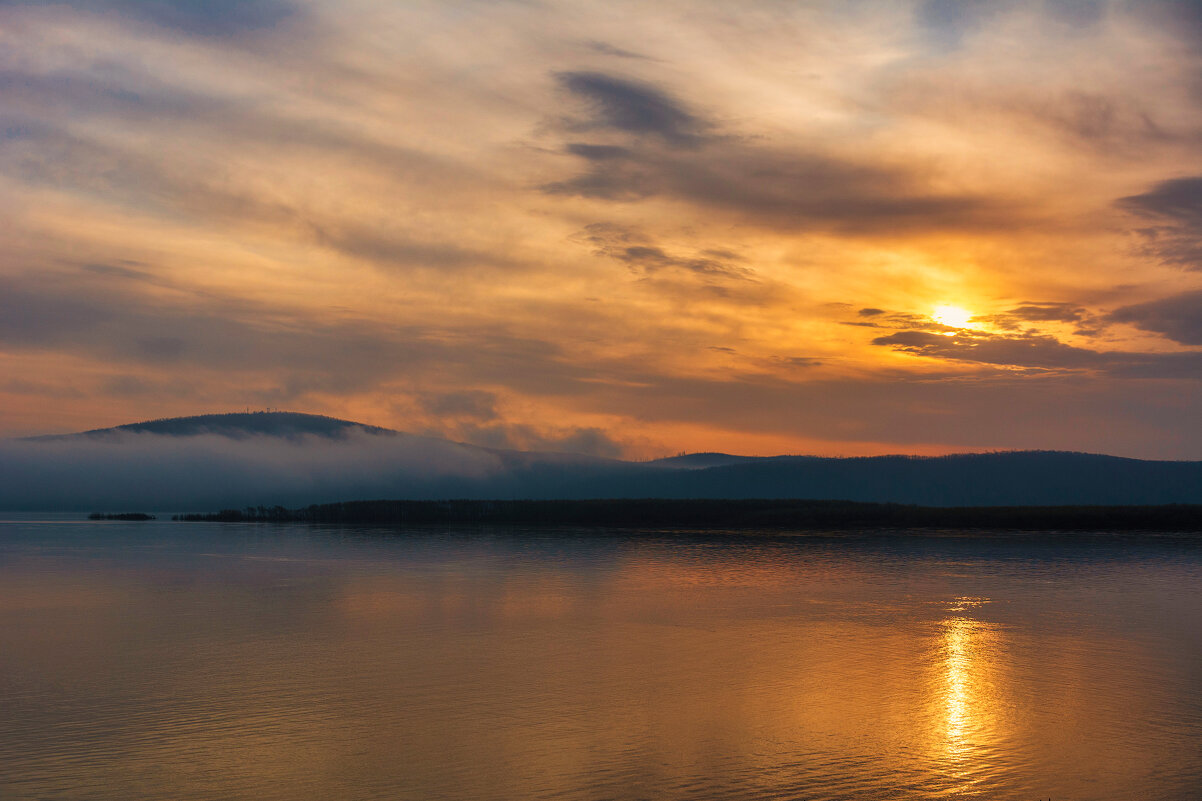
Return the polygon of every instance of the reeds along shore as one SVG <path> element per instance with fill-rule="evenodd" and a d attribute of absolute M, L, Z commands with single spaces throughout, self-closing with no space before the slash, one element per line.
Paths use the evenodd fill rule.
<path fill-rule="evenodd" d="M 359 501 L 314 505 L 292 510 L 281 506 L 223 510 L 215 513 L 175 515 L 173 520 L 229 522 L 297 522 L 392 525 L 442 523 L 467 523 L 586 526 L 632 528 L 746 529 L 934 528 L 1124 531 L 1202 531 L 1202 505 L 1126 506 L 964 507 L 922 507 L 909 505 L 806 500 L 624 499 L 536 500 Z"/>

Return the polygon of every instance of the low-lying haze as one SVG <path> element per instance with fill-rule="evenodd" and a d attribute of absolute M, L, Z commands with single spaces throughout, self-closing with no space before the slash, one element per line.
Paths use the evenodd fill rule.
<path fill-rule="evenodd" d="M 946 506 L 1202 503 L 1202 462 L 1151 462 L 1075 453 L 1019 452 L 920 458 L 895 456 L 841 459 L 794 456 L 754 458 L 708 453 L 644 462 L 632 462 L 561 453 L 500 450 L 370 428 L 331 418 L 284 413 L 217 415 L 157 421 L 67 436 L 0 442 L 0 510 L 205 511 L 250 506 L 302 507 L 314 503 L 383 499 L 714 498 L 790 498 L 891 502 Z"/>

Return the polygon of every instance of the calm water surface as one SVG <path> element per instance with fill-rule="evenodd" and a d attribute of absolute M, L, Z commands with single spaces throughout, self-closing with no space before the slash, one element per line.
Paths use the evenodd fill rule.
<path fill-rule="evenodd" d="M 861 799 L 1172 800 L 1202 798 L 1202 540 L 1175 536 L 871 535 L 696 537 L 661 535 L 615 536 L 509 529 L 390 532 L 233 524 L 101 523 L 8 515 L 0 525 L 0 799 Z"/>

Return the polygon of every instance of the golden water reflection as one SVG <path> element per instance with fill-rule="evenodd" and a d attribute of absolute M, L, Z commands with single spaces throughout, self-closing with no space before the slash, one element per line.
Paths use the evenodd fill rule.
<path fill-rule="evenodd" d="M 938 746 L 946 779 L 960 792 L 977 783 L 996 766 L 990 764 L 991 747 L 1000 734 L 996 674 L 1000 633 L 994 624 L 977 619 L 976 611 L 990 600 L 977 597 L 958 597 L 948 604 L 947 615 L 939 624 L 942 631 L 936 670 L 938 690 L 935 695 L 941 707 L 942 724 Z"/>
<path fill-rule="evenodd" d="M 453 798 L 481 799 L 802 798 L 1023 801 L 1042 797 L 1188 799 L 1202 768 L 1194 743 L 1202 713 L 1177 621 L 1165 629 L 1158 608 L 1143 614 L 1128 599 L 1165 591 L 1166 568 L 1123 558 L 1084 570 L 1079 561 L 1022 566 L 1058 579 L 1020 584 L 999 559 L 964 565 L 962 541 L 948 557 L 897 559 L 851 543 L 715 546 L 707 542 L 588 539 L 554 541 L 539 551 L 521 539 L 383 538 L 315 542 L 308 529 L 250 540 L 223 529 L 192 528 L 173 542 L 177 552 L 108 545 L 104 562 L 87 549 L 7 561 L 0 536 L 0 686 L 7 692 L 0 722 L 0 797 L 134 799 Z M 1202 622 L 1199 561 L 1189 561 L 1174 579 L 1190 631 Z M 1136 622 L 1152 634 L 1142 641 L 1131 636 Z"/>

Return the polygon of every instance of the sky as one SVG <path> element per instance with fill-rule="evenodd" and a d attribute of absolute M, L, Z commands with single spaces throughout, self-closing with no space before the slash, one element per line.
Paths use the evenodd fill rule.
<path fill-rule="evenodd" d="M 568 451 L 637 459 L 685 451 L 853 455 L 1023 449 L 1077 450 L 1146 458 L 1202 460 L 1202 3 L 1161 0 L 749 0 L 745 2 L 264 0 L 0 0 L 0 437 L 67 432 L 160 417 L 269 408 L 318 413 L 486 446 Z"/>

